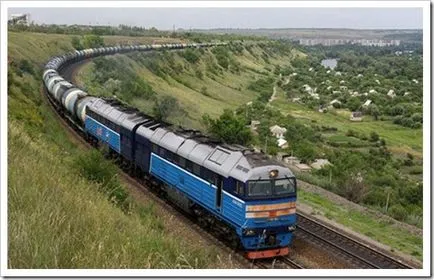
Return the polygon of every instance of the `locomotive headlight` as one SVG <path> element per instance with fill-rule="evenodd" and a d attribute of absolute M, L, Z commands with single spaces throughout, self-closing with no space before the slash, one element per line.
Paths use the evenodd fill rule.
<path fill-rule="evenodd" d="M 256 231 L 252 229 L 245 229 L 243 232 L 245 236 L 252 236 L 256 234 Z"/>
<path fill-rule="evenodd" d="M 276 178 L 278 176 L 279 172 L 277 169 L 276 169 L 269 171 L 269 177 L 272 178 Z"/>
<path fill-rule="evenodd" d="M 296 228 L 295 224 L 294 226 L 288 226 L 288 231 L 291 232 L 295 230 Z"/>

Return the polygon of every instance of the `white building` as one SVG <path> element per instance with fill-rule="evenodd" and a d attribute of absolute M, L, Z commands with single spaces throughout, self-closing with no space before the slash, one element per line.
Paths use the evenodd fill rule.
<path fill-rule="evenodd" d="M 331 105 L 336 104 L 334 103 L 341 105 L 341 102 L 339 100 L 335 99 L 331 101 L 330 104 Z"/>
<path fill-rule="evenodd" d="M 366 100 L 366 102 L 361 106 L 365 107 L 368 107 L 372 102 L 372 100 L 368 100 L 370 99 Z"/>
<path fill-rule="evenodd" d="M 389 90 L 389 92 L 387 94 L 388 97 L 392 98 L 396 97 L 396 95 L 394 91 L 395 90 L 390 89 L 392 90 Z"/>
<path fill-rule="evenodd" d="M 315 162 L 310 165 L 312 168 L 317 169 L 321 169 L 326 166 L 332 164 L 326 159 L 315 159 Z"/>
<path fill-rule="evenodd" d="M 277 145 L 282 149 L 288 148 L 288 144 L 286 140 L 284 138 L 281 138 L 277 139 Z"/>
<path fill-rule="evenodd" d="M 275 125 L 271 127 L 270 126 L 270 130 L 273 136 L 277 138 L 284 138 L 284 134 L 286 133 L 287 129 L 283 127 L 277 126 L 279 125 Z"/>

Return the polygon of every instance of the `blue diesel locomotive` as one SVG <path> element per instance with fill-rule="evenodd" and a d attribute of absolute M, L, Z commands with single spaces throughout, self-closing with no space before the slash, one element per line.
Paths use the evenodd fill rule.
<path fill-rule="evenodd" d="M 296 223 L 296 180 L 292 172 L 285 166 L 261 153 L 257 153 L 243 146 L 220 143 L 194 130 L 187 130 L 157 121 L 133 108 L 129 108 L 116 101 L 92 97 L 64 80 L 58 75 L 56 67 L 47 67 L 43 77 L 49 93 L 81 127 L 88 139 L 106 147 L 137 172 L 158 182 L 159 189 L 180 207 L 194 215 L 203 226 L 214 230 L 235 245 L 241 245 L 249 259 L 266 258 L 287 255 L 291 244 Z M 60 67 L 69 62 L 105 53 L 88 50 L 82 54 L 78 55 L 59 63 Z M 186 47 L 176 43 L 173 48 Z M 141 49 L 128 47 L 127 51 Z M 53 60 L 50 65 L 56 64 L 59 60 Z M 119 52 L 126 52 L 121 47 Z M 151 46 L 145 50 L 155 49 Z M 165 45 L 167 49 L 172 45 Z"/>

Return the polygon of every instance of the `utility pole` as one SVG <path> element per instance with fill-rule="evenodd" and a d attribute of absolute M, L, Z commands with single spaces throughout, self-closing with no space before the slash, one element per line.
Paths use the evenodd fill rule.
<path fill-rule="evenodd" d="M 385 208 L 387 214 L 388 208 L 390 195 L 390 191 L 387 187 L 387 195 L 386 206 L 386 210 Z"/>
<path fill-rule="evenodd" d="M 268 140 L 268 135 L 266 136 L 265 145 L 265 154 L 267 154 Z"/>
<path fill-rule="evenodd" d="M 331 183 L 332 179 L 332 170 L 330 167 L 329 179 L 329 183 Z"/>

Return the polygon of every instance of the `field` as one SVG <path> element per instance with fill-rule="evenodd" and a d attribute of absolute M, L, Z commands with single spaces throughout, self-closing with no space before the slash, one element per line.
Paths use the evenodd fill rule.
<path fill-rule="evenodd" d="M 9 67 L 8 78 L 8 242 L 8 268 L 206 268 L 229 267 L 215 246 L 197 246 L 183 236 L 175 235 L 173 229 L 165 225 L 157 214 L 153 204 L 144 205 L 136 201 L 126 193 L 125 187 L 116 176 L 117 168 L 96 152 L 88 152 L 76 146 L 56 119 L 54 114 L 42 98 L 41 84 L 42 67 L 50 56 L 63 53 L 72 49 L 70 36 L 46 34 L 16 33 L 9 32 L 8 48 Z M 23 67 L 22 59 L 31 61 L 31 67 Z M 120 38 L 108 38 L 115 41 Z"/>
<path fill-rule="evenodd" d="M 350 121 L 350 112 L 346 110 L 338 110 L 335 112 L 323 113 L 310 109 L 305 106 L 290 101 L 281 94 L 277 94 L 277 99 L 271 104 L 282 111 L 283 114 L 288 114 L 309 123 L 313 121 L 321 125 L 325 125 L 337 128 L 340 131 L 344 133 L 351 129 L 368 135 L 372 132 L 378 133 L 380 137 L 385 139 L 392 152 L 403 154 L 410 153 L 420 158 L 422 157 L 422 138 L 423 134 L 422 129 L 410 129 L 394 124 L 389 121 L 374 121 L 368 117 L 364 117 L 363 122 L 356 122 Z"/>

